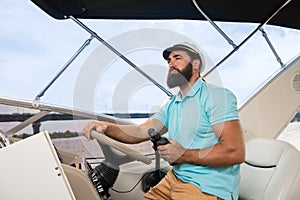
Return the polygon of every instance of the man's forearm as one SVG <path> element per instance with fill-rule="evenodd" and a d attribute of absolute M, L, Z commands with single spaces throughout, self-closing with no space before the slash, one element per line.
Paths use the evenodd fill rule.
<path fill-rule="evenodd" d="M 178 160 L 177 162 L 191 163 L 192 164 L 204 166 L 210 166 L 214 167 L 229 166 L 242 163 L 244 160 L 244 154 L 238 147 L 234 148 L 225 148 L 221 144 L 217 144 L 213 146 L 205 149 L 186 150 Z"/>
<path fill-rule="evenodd" d="M 141 127 L 140 127 L 136 125 L 120 125 L 106 122 L 106 127 L 104 131 L 104 134 L 116 140 L 124 143 L 133 144 L 139 143 L 145 141 L 149 139 L 149 137 L 145 134 Z"/>

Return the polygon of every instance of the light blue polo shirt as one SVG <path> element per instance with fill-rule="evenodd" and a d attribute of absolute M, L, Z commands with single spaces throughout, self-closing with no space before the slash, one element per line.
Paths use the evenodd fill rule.
<path fill-rule="evenodd" d="M 168 103 L 164 105 L 160 111 L 152 116 L 162 122 L 167 129 L 170 138 L 177 141 L 186 149 L 201 149 L 209 147 L 219 143 L 219 141 L 212 128 L 212 125 L 227 121 L 239 119 L 237 107 L 237 101 L 235 95 L 227 89 L 214 86 L 206 83 L 199 78 L 188 93 L 186 94 L 182 100 L 179 94 L 171 99 Z M 175 175 L 184 182 L 189 182 L 200 188 L 203 192 L 211 194 L 227 200 L 231 200 L 231 194 L 236 200 L 238 196 L 238 190 L 240 178 L 239 171 L 241 166 L 237 165 L 228 167 L 214 167 L 202 166 L 185 163 L 175 164 L 173 168 Z"/>

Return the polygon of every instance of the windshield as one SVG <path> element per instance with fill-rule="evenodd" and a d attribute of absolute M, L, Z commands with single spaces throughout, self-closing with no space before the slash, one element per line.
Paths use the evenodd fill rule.
<path fill-rule="evenodd" d="M 147 79 L 131 66 L 71 20 L 55 20 L 41 10 L 31 2 L 2 0 L 0 4 L 0 22 L 1 26 L 0 39 L 0 62 L 1 66 L 0 81 L 0 98 L 5 97 L 33 102 L 38 94 L 43 94 L 40 99 L 41 103 L 63 107 L 73 108 L 86 111 L 90 113 L 103 113 L 111 115 L 127 117 L 128 122 L 138 123 L 145 120 L 169 99 L 168 95 Z M 160 85 L 175 95 L 178 91 L 168 89 L 166 85 L 166 78 L 168 69 L 166 61 L 162 57 L 162 51 L 166 48 L 179 42 L 188 41 L 195 43 L 205 51 L 207 64 L 202 74 L 208 82 L 228 88 L 234 92 L 238 99 L 239 108 L 259 89 L 268 81 L 283 69 L 284 65 L 300 53 L 300 31 L 296 30 L 273 26 L 264 26 L 264 30 L 258 31 L 227 59 L 223 62 L 211 73 L 207 74 L 215 66 L 233 51 L 233 47 L 209 22 L 203 21 L 171 20 L 140 21 L 128 20 L 81 20 L 100 37 L 124 55 L 128 60 L 155 80 Z M 84 154 L 83 152 L 92 153 L 94 157 L 99 157 L 99 147 L 92 143 L 87 151 L 80 147 L 86 147 L 86 141 L 80 133 L 88 121 L 84 119 L 61 120 L 61 117 L 71 117 L 65 113 L 61 115 L 51 112 L 46 117 L 54 117 L 59 120 L 45 121 L 42 117 L 43 113 L 38 110 L 22 108 L 22 106 L 9 106 L 1 104 L 1 130 L 22 138 L 43 130 L 47 130 L 58 147 L 65 147 Z M 237 47 L 257 28 L 257 24 L 215 22 L 233 42 Z M 297 146 L 296 134 L 300 122 L 293 124 L 280 139 L 287 140 Z M 41 117 L 38 121 L 23 128 L 22 120 L 32 117 L 32 113 L 37 114 Z M 84 45 L 81 54 L 69 65 L 75 53 Z M 64 67 L 65 69 L 49 88 L 46 87 Z M 275 56 L 266 40 L 271 42 L 276 54 L 280 57 Z M 8 121 L 9 117 L 23 119 Z M 59 140 L 66 136 L 68 140 Z M 262 36 L 265 31 L 267 38 Z M 74 142 L 66 145 L 67 141 Z M 149 153 L 149 148 L 144 150 Z"/>
<path fill-rule="evenodd" d="M 0 90 L 1 95 L 19 99 L 33 100 L 40 91 L 44 89 L 47 85 L 90 35 L 70 20 L 54 20 L 30 2 L 22 2 L 0 1 L 0 21 L 2 28 L 1 34 L 0 59 L 2 72 L 0 76 L 1 86 Z M 149 113 L 154 112 L 169 99 L 167 95 L 147 80 L 130 66 L 103 46 L 94 38 L 91 43 L 82 53 L 64 72 L 47 91 L 41 99 L 42 102 L 88 110 L 101 113 L 140 113 Z M 161 55 L 162 51 L 167 45 L 184 39 L 194 41 L 204 50 L 211 60 L 211 64 L 205 69 L 204 74 L 234 49 L 208 22 L 179 20 L 161 21 L 81 20 L 90 28 L 158 82 L 169 90 L 166 86 L 167 63 L 163 59 Z M 229 88 L 237 95 L 240 106 L 264 83 L 281 70 L 281 66 L 259 30 L 252 38 L 212 73 L 206 77 L 208 82 Z M 300 52 L 300 31 L 272 26 L 265 26 L 264 29 L 283 63 L 286 63 Z M 226 23 L 217 22 L 218 26 L 238 45 L 256 28 L 258 24 Z M 87 97 L 93 100 L 86 101 Z"/>
<path fill-rule="evenodd" d="M 53 79 L 56 74 L 73 55 L 90 35 L 70 20 L 60 21 L 51 18 L 30 2 L 21 2 L 1 1 L 1 23 L 2 27 L 1 36 L 1 62 L 2 68 L 1 79 L 1 95 L 20 99 L 33 100 L 38 93 Z M 167 100 L 168 96 L 147 80 L 121 59 L 115 56 L 98 41 L 94 39 L 90 44 L 45 93 L 41 100 L 48 103 L 93 110 L 100 113 L 123 112 L 152 112 Z M 212 61 L 210 65 L 205 69 L 204 74 L 234 49 L 208 22 L 178 20 L 166 21 L 148 21 L 92 20 L 83 20 L 83 22 L 105 40 L 112 43 L 113 47 L 124 54 L 133 63 L 144 70 L 160 84 L 165 87 L 167 65 L 161 55 L 162 50 L 173 41 L 187 39 L 195 42 L 205 51 Z M 206 77 L 209 82 L 230 88 L 237 96 L 241 106 L 259 86 L 279 71 L 281 67 L 266 41 L 262 36 L 262 32 L 258 31 L 251 39 L 213 72 Z M 267 25 L 264 29 L 283 63 L 286 63 L 300 52 L 300 31 Z M 226 23 L 216 22 L 237 46 L 256 28 L 257 24 Z M 84 70 L 92 54 L 100 50 L 102 54 L 97 56 L 98 60 L 94 60 L 97 64 L 97 80 L 87 80 L 83 83 L 80 77 L 90 76 Z M 92 92 L 93 104 L 87 107 L 77 94 L 78 90 L 84 90 L 85 86 L 94 88 Z M 134 84 L 127 87 L 129 91 L 125 91 L 124 83 Z M 93 82 L 88 84 L 87 81 Z M 89 73 L 93 73 L 90 69 Z"/>

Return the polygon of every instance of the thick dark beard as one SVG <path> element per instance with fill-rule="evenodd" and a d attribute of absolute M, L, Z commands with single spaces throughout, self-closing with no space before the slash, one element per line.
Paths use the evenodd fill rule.
<path fill-rule="evenodd" d="M 190 63 L 188 64 L 187 64 L 185 68 L 181 71 L 178 70 L 173 68 L 170 68 L 169 73 L 167 79 L 167 85 L 169 88 L 173 88 L 179 86 L 179 87 L 184 86 L 188 84 L 192 76 L 192 64 Z M 173 70 L 176 70 L 180 73 L 171 74 L 170 72 Z"/>

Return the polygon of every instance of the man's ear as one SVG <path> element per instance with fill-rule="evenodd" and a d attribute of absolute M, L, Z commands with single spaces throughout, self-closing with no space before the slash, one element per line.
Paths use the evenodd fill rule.
<path fill-rule="evenodd" d="M 192 61 L 192 64 L 193 68 L 197 69 L 199 72 L 200 66 L 200 60 L 198 59 L 196 59 Z"/>

